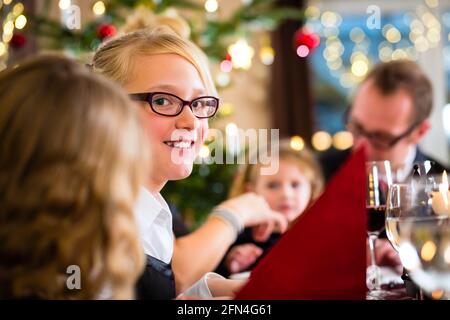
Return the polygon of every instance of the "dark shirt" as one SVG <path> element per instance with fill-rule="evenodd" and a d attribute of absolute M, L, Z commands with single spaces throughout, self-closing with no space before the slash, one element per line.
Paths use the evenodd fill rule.
<path fill-rule="evenodd" d="M 340 151 L 334 149 L 320 155 L 319 159 L 323 172 L 326 181 L 329 181 L 333 175 L 334 175 L 349 156 L 351 152 L 350 150 Z M 448 173 L 448 168 L 431 157 L 425 154 L 418 148 L 417 149 L 416 156 L 413 162 L 422 162 L 428 160 L 432 162 L 432 167 L 429 173 L 442 173 L 445 169 Z"/>
<path fill-rule="evenodd" d="M 268 239 L 264 242 L 258 242 L 253 239 L 252 230 L 251 228 L 246 228 L 238 237 L 234 244 L 230 247 L 228 251 L 215 271 L 215 272 L 220 274 L 225 277 L 229 277 L 230 273 L 225 265 L 225 259 L 228 254 L 232 248 L 238 245 L 244 244 L 251 243 L 257 246 L 263 250 L 262 254 L 255 262 L 255 263 L 250 266 L 246 269 L 240 271 L 242 272 L 252 270 L 257 264 L 269 251 L 272 246 L 281 238 L 281 234 L 277 233 L 272 233 Z"/>

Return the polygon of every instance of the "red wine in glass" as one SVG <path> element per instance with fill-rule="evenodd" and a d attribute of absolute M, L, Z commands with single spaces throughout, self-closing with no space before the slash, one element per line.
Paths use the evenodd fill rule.
<path fill-rule="evenodd" d="M 386 207 L 387 206 L 383 205 L 382 206 L 372 207 L 367 207 L 368 218 L 368 222 L 367 229 L 369 233 L 380 233 L 385 227 L 385 215 Z"/>

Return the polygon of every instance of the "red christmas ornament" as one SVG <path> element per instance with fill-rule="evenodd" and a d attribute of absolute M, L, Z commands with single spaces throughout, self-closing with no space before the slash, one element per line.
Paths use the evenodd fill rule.
<path fill-rule="evenodd" d="M 316 34 L 304 28 L 302 28 L 297 31 L 295 35 L 295 48 L 297 48 L 302 45 L 304 45 L 309 48 L 308 49 L 312 50 L 319 46 L 320 42 L 320 37 Z"/>
<path fill-rule="evenodd" d="M 13 35 L 9 43 L 10 46 L 14 49 L 19 49 L 23 47 L 26 43 L 27 42 L 27 38 L 22 34 L 17 33 Z"/>
<path fill-rule="evenodd" d="M 101 24 L 97 29 L 97 34 L 99 38 L 103 40 L 104 39 L 115 35 L 117 31 L 114 25 L 108 24 Z"/>

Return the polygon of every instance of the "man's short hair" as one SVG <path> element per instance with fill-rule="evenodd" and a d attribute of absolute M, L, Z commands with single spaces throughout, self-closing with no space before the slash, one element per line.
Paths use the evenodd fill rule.
<path fill-rule="evenodd" d="M 432 110 L 433 98 L 432 86 L 430 80 L 416 63 L 406 60 L 397 60 L 378 65 L 369 73 L 364 82 L 371 81 L 380 92 L 384 95 L 389 95 L 403 89 L 412 99 L 414 108 L 414 112 L 412 116 L 413 123 L 418 123 L 428 118 Z"/>

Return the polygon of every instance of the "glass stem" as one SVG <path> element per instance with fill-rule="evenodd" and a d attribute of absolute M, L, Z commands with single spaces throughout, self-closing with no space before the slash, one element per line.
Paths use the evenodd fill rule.
<path fill-rule="evenodd" d="M 376 241 L 378 237 L 378 236 L 373 234 L 369 234 L 369 242 L 370 252 L 371 262 L 371 266 L 376 266 L 375 248 Z"/>

